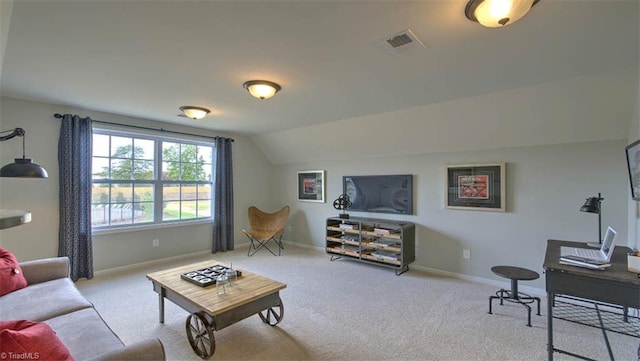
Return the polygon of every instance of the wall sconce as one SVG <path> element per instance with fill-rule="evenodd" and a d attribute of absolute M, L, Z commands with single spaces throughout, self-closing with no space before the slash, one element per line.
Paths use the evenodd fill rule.
<path fill-rule="evenodd" d="M 183 112 L 184 116 L 192 119 L 197 120 L 204 118 L 210 111 L 210 110 L 202 107 L 192 106 L 181 106 L 179 109 Z"/>
<path fill-rule="evenodd" d="M 4 166 L 0 170 L 0 177 L 11 177 L 34 178 L 47 178 L 48 176 L 47 171 L 42 167 L 32 162 L 32 159 L 26 158 L 25 155 L 25 130 L 21 128 L 16 128 L 11 130 L 0 131 L 0 134 L 11 132 L 8 135 L 0 136 L 0 141 L 4 141 L 9 140 L 17 136 L 22 137 L 23 147 L 23 154 L 22 158 L 15 158 L 15 162 Z"/>
<path fill-rule="evenodd" d="M 468 19 L 477 22 L 486 27 L 502 27 L 513 23 L 521 18 L 536 4 L 541 0 L 470 0 L 465 8 L 465 14 Z"/>
<path fill-rule="evenodd" d="M 598 213 L 598 242 L 592 242 L 588 243 L 588 246 L 596 248 L 600 248 L 602 240 L 601 225 L 601 203 L 605 199 L 601 197 L 601 193 L 598 193 L 598 197 L 593 197 L 587 198 L 585 204 L 579 209 L 583 212 L 594 213 Z"/>
<path fill-rule="evenodd" d="M 281 90 L 281 86 L 273 82 L 262 80 L 251 80 L 253 81 L 248 81 L 243 84 L 243 88 L 244 88 L 253 96 L 262 100 L 268 99 L 274 96 L 277 92 Z"/>

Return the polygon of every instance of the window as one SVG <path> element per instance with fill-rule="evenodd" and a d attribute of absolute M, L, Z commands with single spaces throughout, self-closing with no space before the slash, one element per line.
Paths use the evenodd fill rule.
<path fill-rule="evenodd" d="M 158 224 L 212 218 L 212 192 L 213 148 L 212 144 L 180 139 L 171 139 L 154 136 L 94 128 L 92 150 L 92 226 L 95 230 Z"/>

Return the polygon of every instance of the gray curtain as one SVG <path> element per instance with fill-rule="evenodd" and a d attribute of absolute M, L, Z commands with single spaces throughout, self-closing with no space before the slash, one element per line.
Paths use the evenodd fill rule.
<path fill-rule="evenodd" d="M 62 118 L 58 146 L 59 180 L 59 244 L 58 255 L 69 257 L 70 261 L 70 278 L 75 281 L 81 278 L 93 278 L 93 262 L 91 228 L 91 182 L 92 164 L 92 120 L 88 118 L 81 118 L 76 115 L 65 114 Z"/>
<path fill-rule="evenodd" d="M 214 218 L 212 248 L 212 253 L 234 249 L 234 225 L 233 202 L 233 174 L 232 151 L 232 145 L 233 139 L 218 137 L 215 142 L 215 155 L 214 194 Z"/>

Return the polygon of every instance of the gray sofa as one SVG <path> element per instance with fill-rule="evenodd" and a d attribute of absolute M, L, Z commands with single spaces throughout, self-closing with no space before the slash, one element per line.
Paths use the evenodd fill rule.
<path fill-rule="evenodd" d="M 104 321 L 91 303 L 84 298 L 69 277 L 69 260 L 65 256 L 19 263 L 27 282 L 28 286 L 0 297 L 0 320 L 27 320 L 48 323 L 76 360 L 165 360 L 165 355 L 163 346 L 160 340 L 154 338 L 125 346 Z"/>

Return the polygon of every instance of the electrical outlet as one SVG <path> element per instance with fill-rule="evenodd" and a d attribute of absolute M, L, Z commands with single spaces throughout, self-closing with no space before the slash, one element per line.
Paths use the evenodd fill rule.
<path fill-rule="evenodd" d="M 462 255 L 464 259 L 470 259 L 470 250 L 466 249 L 464 249 Z"/>
<path fill-rule="evenodd" d="M 153 239 L 152 242 L 152 246 L 154 247 L 158 247 L 159 245 L 159 239 Z"/>

